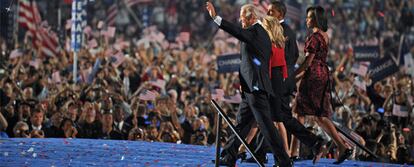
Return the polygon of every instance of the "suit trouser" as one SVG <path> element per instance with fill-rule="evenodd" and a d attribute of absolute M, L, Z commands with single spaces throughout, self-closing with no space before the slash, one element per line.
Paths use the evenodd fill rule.
<path fill-rule="evenodd" d="M 292 115 L 290 104 L 291 100 L 291 95 L 290 97 L 291 92 L 287 92 L 284 90 L 286 86 L 283 81 L 283 77 L 281 72 L 281 68 L 272 68 L 272 79 L 271 77 L 273 89 L 276 96 L 270 98 L 271 109 L 274 119 L 278 122 L 283 122 L 284 125 L 287 131 L 292 134 L 308 147 L 313 147 L 317 140 L 317 136 L 312 133 L 308 130 L 295 118 Z M 257 137 L 256 142 L 257 148 L 255 151 L 259 157 L 265 156 L 265 152 L 264 146 L 263 137 L 260 132 Z"/>
<path fill-rule="evenodd" d="M 244 140 L 252 126 L 252 123 L 257 122 L 263 136 L 264 140 L 268 145 L 273 153 L 279 164 L 289 164 L 289 157 L 285 151 L 283 147 L 283 142 L 278 132 L 274 126 L 271 117 L 269 102 L 269 96 L 266 92 L 260 91 L 254 91 L 253 93 L 249 93 L 245 92 L 242 93 L 242 102 L 240 103 L 239 110 L 237 114 L 237 122 L 236 129 Z M 229 141 L 224 147 L 222 153 L 222 157 L 233 160 L 237 157 L 238 149 L 241 143 L 234 134 L 229 137 Z"/>

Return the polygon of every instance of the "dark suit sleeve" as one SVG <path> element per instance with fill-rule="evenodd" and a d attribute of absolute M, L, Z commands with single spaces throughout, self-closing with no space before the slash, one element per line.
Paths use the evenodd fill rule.
<path fill-rule="evenodd" d="M 290 42 L 291 42 L 293 52 L 292 56 L 293 54 L 293 60 L 292 64 L 295 64 L 299 56 L 298 46 L 297 45 L 296 38 L 296 34 L 293 32 L 292 38 Z"/>
<path fill-rule="evenodd" d="M 298 45 L 297 47 L 296 38 L 296 34 L 286 23 L 282 23 L 282 26 L 284 30 L 284 35 L 287 36 L 288 39 L 286 43 L 285 50 L 286 58 L 286 62 L 288 66 L 289 69 L 293 69 L 296 62 L 299 56 Z"/>
<path fill-rule="evenodd" d="M 222 18 L 221 25 L 218 27 L 220 28 L 233 36 L 239 40 L 246 43 L 251 43 L 252 40 L 254 36 L 254 33 L 248 29 L 244 29 L 239 26 L 238 26 L 223 19 Z"/>

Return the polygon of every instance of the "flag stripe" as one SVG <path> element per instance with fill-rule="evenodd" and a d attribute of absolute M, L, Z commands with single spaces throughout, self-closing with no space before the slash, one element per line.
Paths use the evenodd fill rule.
<path fill-rule="evenodd" d="M 18 10 L 19 16 L 18 21 L 20 25 L 28 29 L 28 33 L 32 36 L 32 41 L 34 48 L 41 49 L 41 53 L 49 56 L 53 56 L 57 55 L 58 51 L 58 39 L 56 35 L 48 31 L 48 27 L 40 26 L 41 21 L 41 17 L 39 12 L 35 1 L 21 0 L 19 2 L 19 12 Z"/>
<path fill-rule="evenodd" d="M 107 13 L 108 13 L 107 22 L 108 26 L 112 26 L 115 25 L 115 22 L 118 11 L 117 3 L 114 3 L 114 4 L 110 6 Z"/>
<path fill-rule="evenodd" d="M 288 4 L 286 4 L 287 11 L 286 16 L 287 17 L 293 20 L 300 21 L 301 10 L 298 8 Z"/>

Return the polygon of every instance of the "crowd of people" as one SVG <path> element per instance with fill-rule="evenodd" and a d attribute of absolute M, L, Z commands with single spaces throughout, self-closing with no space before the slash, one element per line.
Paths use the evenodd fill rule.
<path fill-rule="evenodd" d="M 214 145 L 217 114 L 210 106 L 210 99 L 216 98 L 218 91 L 223 91 L 225 96 L 239 95 L 239 78 L 237 73 L 217 73 L 216 57 L 226 53 L 235 53 L 239 51 L 239 42 L 216 27 L 205 11 L 203 1 L 174 1 L 154 0 L 132 7 L 139 20 L 143 20 L 141 11 L 148 10 L 148 22 L 138 27 L 133 19 L 126 19 L 128 15 L 126 9 L 120 7 L 116 25 L 116 33 L 114 37 L 102 35 L 101 30 L 108 26 L 97 26 L 100 21 L 105 21 L 105 13 L 113 1 L 96 1 L 88 3 L 88 22 L 91 32 L 85 36 L 84 44 L 78 55 L 78 70 L 76 84 L 73 80 L 73 53 L 67 45 L 70 37 L 70 29 L 62 30 L 61 48 L 56 56 L 52 57 L 45 56 L 26 39 L 12 45 L 4 38 L 0 38 L 0 137 L 55 138 L 82 138 L 124 140 L 134 140 L 204 145 Z M 335 104 L 333 120 L 354 131 L 360 136 L 360 142 L 381 158 L 377 159 L 354 146 L 356 150 L 352 158 L 356 160 L 376 161 L 396 163 L 414 163 L 414 130 L 412 105 L 414 92 L 412 78 L 407 69 L 401 68 L 399 72 L 375 83 L 370 83 L 368 74 L 364 76 L 350 72 L 354 61 L 352 47 L 356 45 L 369 44 L 379 45 L 381 55 L 398 52 L 400 38 L 404 33 L 410 41 L 414 41 L 414 1 L 385 1 L 375 0 L 359 1 L 345 0 L 324 2 L 323 6 L 329 13 L 328 33 L 331 39 L 329 49 L 328 63 L 335 82 L 334 100 Z M 243 0 L 227 1 L 217 0 L 216 5 L 222 17 L 235 22 L 239 13 L 236 7 L 248 2 Z M 219 103 L 234 122 L 238 104 L 223 102 Z M 330 138 L 319 128 L 314 128 L 314 120 L 307 118 L 305 126 L 317 134 Z M 299 43 L 303 43 L 307 34 L 304 25 L 295 27 Z M 231 132 L 223 122 L 222 137 L 223 144 Z M 300 156 L 304 158 L 310 157 L 305 147 L 300 149 Z M 70 10 L 62 12 L 62 22 L 70 18 Z M 49 8 L 47 1 L 38 1 L 39 7 L 45 9 Z M 394 113 L 403 109 L 408 112 L 407 116 L 396 116 Z M 335 157 L 329 150 L 323 157 Z M 414 48 L 411 42 L 409 50 L 414 56 Z M 40 10 L 43 16 L 47 15 L 48 10 Z M 303 46 L 299 49 L 303 58 Z M 356 83 L 367 83 L 362 86 Z M 295 101 L 292 105 L 295 112 Z M 50 20 L 52 27 L 56 25 Z M 301 15 L 304 23 L 305 16 Z"/>

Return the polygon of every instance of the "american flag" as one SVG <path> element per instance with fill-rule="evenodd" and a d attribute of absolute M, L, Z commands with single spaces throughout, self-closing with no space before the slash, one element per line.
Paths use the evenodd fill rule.
<path fill-rule="evenodd" d="M 221 101 L 233 104 L 237 104 L 241 103 L 242 99 L 240 94 L 238 92 L 236 95 L 232 96 L 224 96 L 222 100 Z"/>
<path fill-rule="evenodd" d="M 41 22 L 41 17 L 39 12 L 35 1 L 23 0 L 19 0 L 19 16 L 18 21 L 20 25 L 28 29 L 29 35 L 31 35 L 35 48 L 41 49 L 41 53 L 42 53 L 48 56 L 53 56 L 57 55 L 58 51 L 58 39 L 57 34 L 51 31 L 49 26 L 48 26 L 47 22 Z"/>
<path fill-rule="evenodd" d="M 288 3 L 285 3 L 287 12 L 285 17 L 291 19 L 295 21 L 300 21 L 301 13 L 301 7 L 296 5 L 292 5 Z M 260 3 L 260 0 L 253 0 L 253 3 L 257 8 L 259 12 L 259 16 L 265 16 L 267 13 L 267 8 L 269 4 L 270 6 L 269 0 L 262 0 Z"/>
<path fill-rule="evenodd" d="M 287 10 L 286 17 L 292 19 L 290 20 L 298 21 L 298 23 L 301 19 L 301 11 L 300 6 L 297 6 L 291 5 L 287 3 L 286 4 L 286 8 Z"/>
<path fill-rule="evenodd" d="M 86 83 L 90 74 L 92 73 L 92 69 L 90 66 L 90 68 L 82 70 L 81 71 L 81 77 L 82 81 Z"/>
<path fill-rule="evenodd" d="M 367 72 L 368 72 L 368 68 L 369 64 L 368 62 L 363 62 L 359 63 L 355 63 L 353 64 L 351 69 L 351 73 L 353 73 L 357 74 L 361 76 L 366 76 Z"/>
<path fill-rule="evenodd" d="M 126 59 L 122 52 L 121 51 L 117 52 L 114 56 L 113 54 L 112 58 L 114 62 L 113 61 L 112 66 L 116 68 L 122 64 L 125 60 Z"/>
<path fill-rule="evenodd" d="M 108 27 L 107 32 L 108 37 L 114 37 L 116 32 L 116 28 L 114 27 Z"/>
<path fill-rule="evenodd" d="M 150 3 L 153 1 L 151 0 L 125 0 L 125 4 L 129 7 L 131 7 L 137 4 L 142 3 Z"/>
<path fill-rule="evenodd" d="M 12 59 L 20 57 L 23 55 L 22 51 L 18 49 L 14 49 L 16 50 L 13 50 L 10 54 L 9 58 Z"/>
<path fill-rule="evenodd" d="M 213 89 L 211 92 L 211 98 L 216 100 L 220 100 L 224 98 L 224 90 L 222 89 Z"/>
<path fill-rule="evenodd" d="M 42 62 L 40 58 L 39 60 L 38 58 L 34 60 L 31 60 L 29 63 L 29 65 L 35 67 L 35 69 L 38 69 L 41 62 Z"/>
<path fill-rule="evenodd" d="M 108 14 L 107 20 L 106 21 L 108 26 L 114 26 L 115 24 L 116 19 L 118 11 L 118 5 L 116 2 L 110 6 L 107 12 Z"/>
<path fill-rule="evenodd" d="M 139 98 L 140 100 L 149 101 L 155 100 L 158 94 L 156 91 L 152 91 L 146 90 L 144 92 L 139 95 Z"/>
<path fill-rule="evenodd" d="M 37 26 L 41 21 L 41 17 L 39 11 L 38 11 L 36 3 L 28 0 L 19 0 L 19 15 L 18 22 L 24 27 L 26 27 L 31 35 L 34 36 L 36 32 Z"/>
<path fill-rule="evenodd" d="M 267 1 L 263 1 L 259 2 L 259 0 L 253 0 L 253 5 L 255 5 L 258 10 L 258 15 L 259 17 L 263 17 L 266 16 L 267 12 L 267 8 L 269 4 L 269 2 Z"/>
<path fill-rule="evenodd" d="M 178 42 L 188 43 L 190 40 L 190 34 L 191 36 L 190 32 L 180 32 L 176 39 L 177 43 Z"/>
<path fill-rule="evenodd" d="M 150 84 L 159 88 L 164 89 L 166 84 L 166 81 L 161 79 L 158 79 L 154 81 L 149 81 Z"/>
<path fill-rule="evenodd" d="M 60 73 L 61 72 L 57 71 L 53 73 L 52 76 L 52 81 L 55 83 L 60 83 L 61 81 Z"/>
<path fill-rule="evenodd" d="M 50 56 L 54 56 L 58 54 L 59 50 L 58 46 L 59 44 L 58 37 L 56 33 L 50 30 L 50 28 L 47 23 L 46 21 L 43 21 L 40 27 L 37 32 L 36 39 L 38 43 L 37 45 L 41 50 L 43 54 Z"/>
<path fill-rule="evenodd" d="M 407 113 L 409 113 L 408 108 L 407 106 L 397 105 L 398 104 L 393 104 L 393 106 L 392 115 L 400 117 L 408 117 L 409 114 Z"/>
<path fill-rule="evenodd" d="M 88 41 L 88 48 L 94 48 L 98 46 L 97 40 L 95 39 L 91 39 L 93 40 Z"/>

